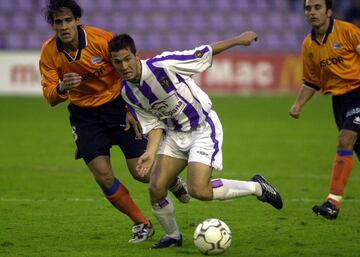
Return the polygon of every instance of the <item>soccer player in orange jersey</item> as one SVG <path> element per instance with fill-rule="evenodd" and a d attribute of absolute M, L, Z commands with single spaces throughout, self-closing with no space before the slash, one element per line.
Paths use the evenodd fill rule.
<path fill-rule="evenodd" d="M 360 29 L 355 25 L 332 18 L 332 0 L 304 0 L 304 10 L 306 19 L 312 28 L 311 34 L 306 37 L 303 43 L 303 84 L 299 91 L 295 101 L 290 109 L 289 114 L 294 118 L 299 118 L 301 110 L 305 103 L 319 90 L 323 93 L 332 95 L 333 111 L 336 123 L 339 130 L 339 135 L 337 141 L 337 151 L 333 166 L 330 184 L 329 194 L 323 204 L 313 206 L 312 210 L 316 213 L 330 219 L 336 219 L 340 209 L 340 205 L 344 192 L 345 187 L 353 166 L 353 150 L 360 158 L 360 141 L 358 138 L 360 131 Z"/>
<path fill-rule="evenodd" d="M 120 97 L 120 86 L 121 78 L 112 66 L 108 49 L 108 41 L 113 37 L 112 33 L 93 27 L 80 25 L 80 20 L 82 13 L 81 7 L 73 0 L 49 0 L 48 5 L 44 10 L 46 18 L 54 31 L 55 35 L 45 42 L 42 47 L 39 66 L 42 77 L 43 94 L 52 107 L 67 100 L 70 102 L 68 106 L 72 131 L 77 146 L 76 159 L 83 159 L 93 174 L 96 181 L 102 189 L 107 199 L 119 210 L 126 215 L 134 222 L 133 237 L 129 242 L 140 242 L 150 237 L 154 232 L 152 225 L 132 199 L 127 189 L 114 175 L 110 161 L 110 149 L 112 145 L 118 145 L 125 156 L 128 168 L 134 178 L 143 182 L 148 182 L 150 177 L 140 177 L 136 170 L 137 159 L 145 151 L 147 142 L 138 131 L 136 122 L 127 110 L 124 100 Z M 178 176 L 172 187 L 173 192 L 180 200 L 186 203 L 189 199 L 184 182 Z"/>

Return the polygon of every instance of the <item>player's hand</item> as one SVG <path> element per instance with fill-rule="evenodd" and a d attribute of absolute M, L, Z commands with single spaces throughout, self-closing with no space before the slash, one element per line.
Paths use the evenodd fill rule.
<path fill-rule="evenodd" d="M 82 79 L 82 78 L 79 74 L 75 73 L 66 73 L 65 75 L 64 73 L 63 80 L 60 82 L 59 87 L 60 91 L 65 92 L 77 87 L 80 86 Z"/>
<path fill-rule="evenodd" d="M 136 120 L 131 114 L 130 112 L 126 112 L 125 122 L 125 126 L 124 131 L 128 131 L 131 127 L 134 129 L 136 135 L 135 139 L 140 139 L 142 138 L 141 129 L 140 125 Z"/>
<path fill-rule="evenodd" d="M 142 155 L 140 156 L 137 163 L 136 170 L 138 172 L 139 176 L 143 177 L 147 175 L 150 171 L 155 159 L 155 155 L 150 153 L 147 151 Z"/>
<path fill-rule="evenodd" d="M 238 36 L 239 44 L 247 46 L 252 45 L 250 44 L 254 41 L 257 41 L 258 37 L 258 36 L 255 32 L 251 31 L 246 31 L 248 32 L 244 32 Z"/>
<path fill-rule="evenodd" d="M 289 115 L 294 118 L 297 119 L 300 117 L 301 109 L 301 107 L 295 104 L 290 108 L 289 113 Z"/>

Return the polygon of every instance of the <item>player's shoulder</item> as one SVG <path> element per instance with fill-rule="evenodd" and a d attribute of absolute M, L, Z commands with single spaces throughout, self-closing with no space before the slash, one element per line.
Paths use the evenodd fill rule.
<path fill-rule="evenodd" d="M 337 19 L 335 19 L 335 29 L 338 29 L 342 31 L 346 31 L 350 32 L 355 31 L 359 31 L 360 29 L 359 27 L 354 24 L 353 24 L 349 22 Z"/>
<path fill-rule="evenodd" d="M 360 28 L 354 24 L 351 23 L 346 21 L 340 20 L 335 20 L 335 29 L 339 31 L 338 33 L 343 34 L 346 36 L 355 34 L 359 34 L 360 32 Z"/>
<path fill-rule="evenodd" d="M 81 28 L 87 33 L 88 37 L 92 38 L 96 38 L 98 40 L 104 39 L 104 40 L 108 41 L 112 38 L 114 34 L 113 33 L 100 28 L 86 25 L 82 25 Z"/>
<path fill-rule="evenodd" d="M 310 32 L 304 39 L 302 44 L 304 48 L 305 47 L 309 47 L 310 46 L 312 42 L 312 37 Z"/>
<path fill-rule="evenodd" d="M 355 35 L 359 35 L 360 33 L 360 28 L 354 24 L 351 23 L 346 21 L 340 20 L 335 20 L 335 34 L 339 35 L 341 37 L 345 40 L 347 40 L 345 39 L 350 37 L 348 36 Z"/>
<path fill-rule="evenodd" d="M 49 38 L 43 43 L 43 44 L 40 51 L 40 55 L 42 56 L 46 54 L 50 54 L 54 53 L 55 50 L 56 52 L 56 38 L 57 37 L 53 36 Z"/>

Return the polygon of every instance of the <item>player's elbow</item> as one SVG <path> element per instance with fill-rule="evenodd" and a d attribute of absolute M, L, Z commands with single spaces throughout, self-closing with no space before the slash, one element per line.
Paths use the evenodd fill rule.
<path fill-rule="evenodd" d="M 64 98 L 62 98 L 51 96 L 44 94 L 44 97 L 50 106 L 53 107 L 60 103 L 64 101 L 66 101 L 67 98 L 62 99 Z"/>
<path fill-rule="evenodd" d="M 56 106 L 58 103 L 59 102 L 51 99 L 46 98 L 48 104 L 52 107 Z"/>

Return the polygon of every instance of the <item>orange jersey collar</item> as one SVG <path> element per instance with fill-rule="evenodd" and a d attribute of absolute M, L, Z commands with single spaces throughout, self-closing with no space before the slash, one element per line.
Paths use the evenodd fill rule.
<path fill-rule="evenodd" d="M 59 38 L 56 38 L 56 45 L 58 52 L 63 52 L 66 57 L 70 63 L 71 62 L 77 60 L 79 60 L 81 55 L 81 50 L 85 48 L 86 46 L 87 39 L 86 38 L 86 32 L 83 30 L 81 25 L 80 25 L 77 27 L 78 31 L 79 47 L 76 55 L 75 58 L 71 57 L 64 49 L 64 48 L 63 44 Z"/>
<path fill-rule="evenodd" d="M 319 45 L 326 43 L 328 37 L 332 32 L 334 28 L 334 18 L 332 17 L 330 17 L 330 21 L 329 26 L 326 32 L 324 37 L 323 38 L 322 42 L 320 42 L 318 41 L 314 30 L 312 28 L 311 35 L 311 39 L 317 43 Z"/>

